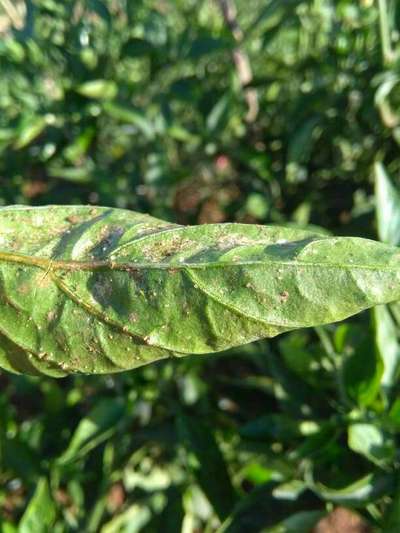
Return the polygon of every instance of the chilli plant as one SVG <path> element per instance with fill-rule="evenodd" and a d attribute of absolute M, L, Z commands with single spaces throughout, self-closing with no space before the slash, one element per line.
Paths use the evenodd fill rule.
<path fill-rule="evenodd" d="M 0 533 L 160 533 L 316 532 L 349 529 L 394 533 L 400 530 L 400 386 L 400 316 L 399 295 L 400 195 L 398 191 L 400 127 L 400 3 L 395 0 L 100 0 L 0 0 L 0 205 L 33 205 L 0 209 Z M 70 204 L 63 207 L 38 207 L 49 204 Z"/>
<path fill-rule="evenodd" d="M 399 525 L 395 436 L 400 408 L 392 390 L 398 373 L 399 346 L 395 332 L 400 294 L 400 250 L 392 243 L 397 239 L 400 220 L 400 199 L 381 164 L 375 165 L 379 232 L 387 244 L 355 237 L 331 237 L 325 233 L 272 225 L 218 224 L 182 226 L 121 209 L 87 206 L 8 207 L 0 209 L 1 235 L 0 260 L 1 269 L 0 360 L 3 368 L 16 373 L 61 377 L 70 374 L 106 374 L 134 368 L 163 358 L 217 352 L 292 330 L 314 326 L 329 358 L 316 354 L 316 364 L 329 375 L 352 335 L 354 349 L 349 352 L 339 372 L 342 405 L 337 414 L 324 421 L 307 420 L 314 399 L 307 397 L 316 385 L 301 334 L 282 341 L 281 350 L 293 370 L 287 373 L 271 352 L 275 385 L 267 380 L 246 385 L 259 387 L 290 403 L 300 394 L 305 404 L 298 406 L 303 415 L 280 417 L 266 415 L 244 425 L 240 431 L 244 441 L 253 444 L 270 436 L 284 441 L 307 437 L 300 446 L 288 453 L 288 463 L 268 455 L 264 466 L 247 452 L 252 459 L 241 475 L 260 487 L 240 502 L 223 457 L 208 424 L 196 421 L 174 400 L 170 407 L 177 415 L 177 439 L 190 452 L 186 460 L 208 501 L 209 531 L 310 531 L 330 531 L 329 521 L 348 524 L 356 519 L 361 531 L 369 531 L 367 522 L 344 508 L 366 505 L 371 523 L 385 525 L 385 531 L 396 531 Z M 57 459 L 59 482 L 90 451 L 115 432 L 127 429 L 126 421 L 118 426 L 118 418 L 128 418 L 129 404 L 115 399 L 102 399 L 80 423 L 66 450 Z M 147 486 L 145 473 L 130 471 L 143 491 L 150 491 L 145 506 L 136 503 L 103 527 L 102 531 L 128 531 L 131 520 L 151 530 L 160 526 L 171 503 L 155 496 L 166 480 L 151 479 L 159 467 L 155 461 Z M 339 451 L 340 424 L 348 425 L 348 447 L 375 464 L 377 470 L 343 488 L 324 486 L 316 476 L 316 464 L 330 464 Z M 47 531 L 56 520 L 57 512 L 47 479 L 42 477 L 19 526 L 24 531 Z M 368 361 L 368 336 L 354 341 L 355 331 L 337 328 L 334 340 L 324 326 L 379 304 L 391 304 L 390 308 L 381 305 L 374 310 L 378 352 Z M 170 518 L 170 527 L 187 527 L 180 504 Z M 299 371 L 309 376 L 290 399 L 283 391 L 299 383 Z M 106 509 L 90 517 L 87 530 L 95 532 Z M 343 505 L 324 518 L 328 509 L 317 499 Z M 138 469 L 144 453 L 139 450 L 129 459 Z M 374 410 L 383 420 L 382 429 L 372 423 Z M 253 514 L 268 490 L 269 494 L 261 513 Z M 124 493 L 119 484 L 113 497 L 118 501 Z M 182 462 L 173 475 L 182 482 Z M 138 439 L 153 439 L 147 429 Z M 192 508 L 194 524 L 201 519 Z M 64 531 L 65 523 L 58 522 L 58 531 Z M 78 525 L 78 515 L 67 520 Z M 209 479 L 210 472 L 221 478 Z"/>

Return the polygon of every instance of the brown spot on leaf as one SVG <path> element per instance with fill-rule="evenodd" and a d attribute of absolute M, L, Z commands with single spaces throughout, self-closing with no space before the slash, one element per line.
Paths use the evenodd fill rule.
<path fill-rule="evenodd" d="M 288 291 L 284 290 L 286 291 L 281 292 L 279 296 L 280 301 L 282 302 L 286 302 L 288 300 L 289 296 L 289 295 Z"/>
<path fill-rule="evenodd" d="M 77 215 L 69 215 L 71 216 L 67 216 L 66 219 L 68 222 L 74 225 L 78 223 L 80 220 L 79 216 Z"/>
<path fill-rule="evenodd" d="M 25 295 L 29 293 L 30 291 L 30 286 L 28 283 L 24 283 L 20 285 L 19 285 L 17 289 L 20 294 Z"/>
<path fill-rule="evenodd" d="M 56 317 L 56 311 L 52 310 L 50 310 L 47 315 L 47 319 L 49 322 L 53 321 Z"/>

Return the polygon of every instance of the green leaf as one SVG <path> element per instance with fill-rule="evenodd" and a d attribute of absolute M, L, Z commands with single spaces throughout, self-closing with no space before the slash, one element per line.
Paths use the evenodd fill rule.
<path fill-rule="evenodd" d="M 300 495 L 298 500 L 289 499 L 282 497 L 275 497 L 273 491 L 275 484 L 271 482 L 256 488 L 239 501 L 232 514 L 228 517 L 217 531 L 217 533 L 240 533 L 244 531 L 255 532 L 253 533 L 262 532 L 276 533 L 284 532 L 299 533 L 303 531 L 306 525 L 314 525 L 323 514 L 315 514 L 315 510 L 321 505 L 314 496 L 308 492 Z M 297 521 L 298 529 L 293 529 L 296 523 L 294 516 L 299 514 L 302 515 L 304 520 L 299 515 Z M 306 522 L 306 517 L 310 511 L 312 514 Z M 315 520 L 311 520 L 312 515 Z"/>
<path fill-rule="evenodd" d="M 393 460 L 395 451 L 393 440 L 390 439 L 380 428 L 375 425 L 367 423 L 354 423 L 349 426 L 348 431 L 348 444 L 350 449 L 364 456 L 371 461 L 379 465 L 386 463 Z"/>
<path fill-rule="evenodd" d="M 263 529 L 262 533 L 310 533 L 316 525 L 325 515 L 325 513 L 321 511 L 300 511 L 290 516 L 271 528 Z"/>
<path fill-rule="evenodd" d="M 376 306 L 373 311 L 375 326 L 375 338 L 376 348 L 384 366 L 383 374 L 381 378 L 381 383 L 384 391 L 387 392 L 396 384 L 400 359 L 400 347 L 397 336 L 397 329 L 392 317 L 387 306 Z"/>
<path fill-rule="evenodd" d="M 125 42 L 121 50 L 121 56 L 138 57 L 142 57 L 151 54 L 154 50 L 153 45 L 149 42 L 143 39 L 139 38 L 131 38 L 126 42 Z"/>
<path fill-rule="evenodd" d="M 68 167 L 60 166 L 56 162 L 48 166 L 48 175 L 57 179 L 62 179 L 68 181 L 72 183 L 83 184 L 89 183 L 93 181 L 93 177 L 90 173 L 94 171 L 92 160 L 88 159 L 76 167 Z"/>
<path fill-rule="evenodd" d="M 358 405 L 362 407 L 372 404 L 379 393 L 381 385 L 381 381 L 384 370 L 383 362 L 379 354 L 375 348 L 372 335 L 367 335 L 361 338 L 354 348 L 354 352 L 344 360 L 341 372 L 341 380 L 343 388 L 348 398 L 352 400 Z"/>
<path fill-rule="evenodd" d="M 89 0 L 88 4 L 89 8 L 99 15 L 106 23 L 108 25 L 110 25 L 112 21 L 112 17 L 110 12 L 108 8 L 104 2 L 100 0 Z"/>
<path fill-rule="evenodd" d="M 151 510 L 146 506 L 138 504 L 133 504 L 121 513 L 115 516 L 100 529 L 101 533 L 119 533 L 121 532 L 138 533 L 145 530 L 143 528 L 147 525 L 151 518 Z"/>
<path fill-rule="evenodd" d="M 24 119 L 18 131 L 17 135 L 17 139 L 14 145 L 16 149 L 20 149 L 25 147 L 41 134 L 46 127 L 47 122 L 45 117 L 40 116 L 38 117 L 31 117 Z"/>
<path fill-rule="evenodd" d="M 207 116 L 206 121 L 206 127 L 210 134 L 215 132 L 219 129 L 224 129 L 228 117 L 231 101 L 232 103 L 232 96 L 228 91 L 220 98 L 212 108 Z"/>
<path fill-rule="evenodd" d="M 283 3 L 278 0 L 272 0 L 259 11 L 252 22 L 248 27 L 245 32 L 245 37 L 246 39 L 255 32 L 259 25 L 276 15 L 276 11 L 293 9 L 295 7 L 299 4 L 301 0 L 287 0 Z"/>
<path fill-rule="evenodd" d="M 316 139 L 314 133 L 321 120 L 319 114 L 311 117 L 300 126 L 294 130 L 294 134 L 291 136 L 288 148 L 288 156 L 287 154 L 288 163 L 304 163 L 308 161 L 314 144 Z"/>
<path fill-rule="evenodd" d="M 331 488 L 326 486 L 321 483 L 309 483 L 310 489 L 314 491 L 318 496 L 325 500 L 344 505 L 351 505 L 357 507 L 362 506 L 366 503 L 372 501 L 382 495 L 390 493 L 394 480 L 392 475 L 380 475 L 371 473 L 343 488 Z"/>
<path fill-rule="evenodd" d="M 300 480 L 295 479 L 288 482 L 283 483 L 275 487 L 272 492 L 273 496 L 279 499 L 296 500 L 307 488 L 304 482 Z"/>
<path fill-rule="evenodd" d="M 35 492 L 19 524 L 18 532 L 23 533 L 47 533 L 52 530 L 52 526 L 56 517 L 56 508 L 51 496 L 47 480 L 44 478 L 40 478 L 37 485 Z"/>
<path fill-rule="evenodd" d="M 110 437 L 115 432 L 118 427 L 118 423 L 123 417 L 125 411 L 124 404 L 120 399 L 102 399 L 80 422 L 72 437 L 68 447 L 59 459 L 59 464 L 65 464 L 82 457 Z"/>
<path fill-rule="evenodd" d="M 76 91 L 80 94 L 86 97 L 94 99 L 105 100 L 112 100 L 116 95 L 118 91 L 118 88 L 115 82 L 101 79 L 97 79 L 86 82 L 77 87 Z"/>
<path fill-rule="evenodd" d="M 400 243 L 400 195 L 391 182 L 382 163 L 375 163 L 375 184 L 376 206 L 376 211 L 379 239 L 388 244 L 397 245 Z"/>
<path fill-rule="evenodd" d="M 299 436 L 299 432 L 298 423 L 293 418 L 282 414 L 272 413 L 267 415 L 263 415 L 255 419 L 248 422 L 240 428 L 240 432 L 241 436 L 248 439 L 263 440 L 263 439 L 267 440 L 272 438 L 278 440 L 287 440 L 289 441 Z"/>
<path fill-rule="evenodd" d="M 200 421 L 185 415 L 179 415 L 177 421 L 178 429 L 181 439 L 188 453 L 188 459 L 189 465 L 195 476 L 200 486 L 214 508 L 220 519 L 224 519 L 232 509 L 235 503 L 236 497 L 223 457 L 214 436 L 209 428 Z"/>
<path fill-rule="evenodd" d="M 107 373 L 136 367 L 164 357 L 215 352 L 294 329 L 337 321 L 374 305 L 393 301 L 400 297 L 400 252 L 395 248 L 366 239 L 327 236 L 290 228 L 237 224 L 215 224 L 187 227 L 170 224 L 142 214 L 112 208 L 76 206 L 22 207 L 0 208 L 0 330 L 1 366 L 20 372 L 34 367 L 35 371 L 57 376 L 75 372 L 92 373 Z"/>
<path fill-rule="evenodd" d="M 153 124 L 151 122 L 143 113 L 133 108 L 117 104 L 110 102 L 106 102 L 103 106 L 104 111 L 110 116 L 115 119 L 122 122 L 132 124 L 137 127 L 140 132 L 148 139 L 152 139 L 155 133 Z"/>
<path fill-rule="evenodd" d="M 394 73 L 389 71 L 385 75 L 382 82 L 378 88 L 375 95 L 375 103 L 378 108 L 379 109 L 382 121 L 386 127 L 393 128 L 399 125 L 399 116 L 396 111 L 397 111 L 396 107 L 393 107 L 391 100 L 391 93 L 400 82 L 400 78 Z"/>
<path fill-rule="evenodd" d="M 230 43 L 220 38 L 215 38 L 209 35 L 205 35 L 192 41 L 190 49 L 188 53 L 188 57 L 193 60 L 198 60 L 204 56 L 210 56 L 216 52 L 229 49 Z"/>
<path fill-rule="evenodd" d="M 387 509 L 384 519 L 384 529 L 385 533 L 397 533 L 400 528 L 400 487 L 398 482 L 393 494 L 391 503 Z"/>

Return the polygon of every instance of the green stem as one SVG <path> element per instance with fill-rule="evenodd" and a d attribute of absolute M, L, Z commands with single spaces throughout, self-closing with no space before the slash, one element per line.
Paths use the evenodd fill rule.
<path fill-rule="evenodd" d="M 389 66 L 393 62 L 394 56 L 391 41 L 391 35 L 388 13 L 388 9 L 387 0 L 378 0 L 379 8 L 380 28 L 382 48 L 382 52 L 384 65 Z"/>

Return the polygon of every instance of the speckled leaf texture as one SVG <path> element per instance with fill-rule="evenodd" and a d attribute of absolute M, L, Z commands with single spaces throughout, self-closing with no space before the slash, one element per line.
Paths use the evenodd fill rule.
<path fill-rule="evenodd" d="M 400 254 L 397 248 L 361 238 L 334 237 L 283 227 L 235 224 L 217 224 L 194 226 L 179 226 L 126 210 L 87 206 L 67 206 L 29 207 L 14 206 L 0 209 L 0 366 L 12 372 L 61 376 L 71 373 L 108 373 L 130 369 L 166 357 L 215 352 L 297 328 L 319 325 L 341 320 L 371 306 L 400 299 Z"/>

